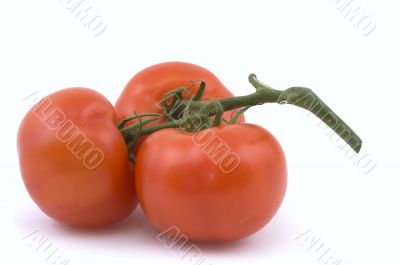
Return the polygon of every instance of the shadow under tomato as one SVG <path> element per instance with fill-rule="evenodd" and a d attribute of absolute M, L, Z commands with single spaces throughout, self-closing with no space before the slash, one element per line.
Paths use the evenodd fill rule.
<path fill-rule="evenodd" d="M 139 207 L 129 216 L 123 220 L 111 226 L 103 228 L 82 228 L 65 225 L 54 220 L 45 215 L 37 207 L 25 207 L 14 213 L 14 223 L 18 231 L 20 231 L 23 237 L 39 229 L 43 235 L 53 239 L 55 242 L 59 238 L 63 241 L 68 241 L 72 243 L 77 242 L 81 245 L 87 243 L 90 245 L 109 244 L 113 248 L 119 249 L 134 246 L 139 241 L 142 246 L 147 244 L 152 245 L 161 245 L 157 240 L 157 232 L 148 221 Z"/>
<path fill-rule="evenodd" d="M 244 252 L 248 253 L 259 254 L 275 250 L 284 244 L 286 234 L 285 231 L 290 224 L 282 222 L 283 216 L 276 216 L 269 225 L 259 232 L 240 240 L 231 242 L 211 243 L 194 242 L 190 241 L 186 242 L 182 249 L 176 250 L 170 250 L 159 241 L 157 237 L 159 233 L 148 220 L 139 206 L 130 216 L 118 223 L 112 226 L 104 228 L 91 228 L 93 229 L 71 227 L 55 221 L 40 212 L 40 210 L 31 205 L 18 210 L 14 215 L 14 223 L 16 227 L 22 234 L 21 238 L 36 230 L 40 230 L 42 234 L 50 239 L 57 245 L 57 242 L 70 246 L 74 249 L 79 245 L 79 250 L 106 249 L 115 252 L 140 254 L 141 250 L 150 250 L 169 251 L 178 257 L 185 253 L 189 247 L 194 246 L 200 250 L 203 255 L 217 256 L 228 255 L 232 258 Z"/>

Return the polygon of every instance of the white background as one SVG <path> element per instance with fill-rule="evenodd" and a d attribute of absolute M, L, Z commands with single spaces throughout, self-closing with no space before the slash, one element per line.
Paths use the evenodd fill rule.
<path fill-rule="evenodd" d="M 362 154 L 377 165 L 368 175 L 358 161 L 362 155 L 350 158 L 315 120 L 295 107 L 270 105 L 257 107 L 248 112 L 247 121 L 267 127 L 281 142 L 288 160 L 289 180 L 287 194 L 279 211 L 271 223 L 257 234 L 240 241 L 227 244 L 197 244 L 207 264 L 323 264 L 313 248 L 310 252 L 302 234 L 313 235 L 344 264 L 400 264 L 400 218 L 399 125 L 399 31 L 400 21 L 398 0 L 358 0 L 357 5 L 375 21 L 377 28 L 368 36 L 364 36 L 335 5 L 336 0 L 226 1 L 159 0 L 139 1 L 85 1 L 104 18 L 108 28 L 97 38 L 68 9 L 64 1 L 48 0 L 2 0 L 0 6 L 0 101 L 1 107 L 0 264 L 52 264 L 24 238 L 34 231 L 47 239 L 72 264 L 196 264 L 194 260 L 187 262 L 182 253 L 165 248 L 156 238 L 157 233 L 138 209 L 125 221 L 111 228 L 93 231 L 71 229 L 56 223 L 41 213 L 26 193 L 20 176 L 16 148 L 16 133 L 20 120 L 28 109 L 23 99 L 35 91 L 45 94 L 67 87 L 84 86 L 98 90 L 114 102 L 127 81 L 139 70 L 156 63 L 174 60 L 196 63 L 213 71 L 230 90 L 239 95 L 254 91 L 247 81 L 247 75 L 253 71 L 264 82 L 278 89 L 299 85 L 310 87 L 364 139 Z"/>

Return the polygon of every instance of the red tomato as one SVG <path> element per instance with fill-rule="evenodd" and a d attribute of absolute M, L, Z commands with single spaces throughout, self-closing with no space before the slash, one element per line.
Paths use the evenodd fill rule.
<path fill-rule="evenodd" d="M 251 124 L 242 123 L 231 125 L 226 125 L 203 130 L 191 135 L 178 129 L 167 129 L 155 132 L 144 141 L 137 155 L 135 167 L 137 195 L 145 213 L 157 229 L 161 231 L 168 231 L 175 227 L 180 233 L 195 241 L 225 241 L 239 239 L 257 231 L 267 224 L 276 212 L 283 200 L 286 188 L 287 169 L 283 150 L 273 135 L 261 127 Z"/>
<path fill-rule="evenodd" d="M 31 197 L 44 213 L 60 222 L 76 226 L 91 227 L 97 227 L 112 224 L 129 215 L 136 206 L 137 202 L 135 195 L 133 174 L 129 174 L 129 164 L 125 142 L 116 125 L 117 121 L 113 108 L 106 98 L 97 92 L 86 88 L 70 88 L 49 95 L 36 104 L 24 118 L 20 126 L 18 134 L 18 150 L 21 173 L 26 187 Z"/>
<path fill-rule="evenodd" d="M 203 80 L 206 84 L 206 89 L 203 98 L 207 99 L 233 97 L 232 93 L 221 83 L 215 75 L 206 69 L 193 64 L 181 62 L 168 62 L 154 65 L 143 70 L 134 76 L 128 83 L 115 104 L 115 108 L 117 115 L 117 119 L 120 120 L 135 113 L 162 113 L 159 103 L 165 94 L 170 91 L 179 87 L 190 87 L 189 92 L 194 95 L 198 87 L 193 85 L 192 81 L 196 81 Z M 224 113 L 224 118 L 230 121 L 233 111 Z M 237 122 L 244 122 L 244 116 L 241 116 Z"/>

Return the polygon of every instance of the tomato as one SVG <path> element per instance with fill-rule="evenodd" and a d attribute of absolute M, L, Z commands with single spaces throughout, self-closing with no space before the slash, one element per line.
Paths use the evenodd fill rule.
<path fill-rule="evenodd" d="M 136 74 L 128 83 L 115 104 L 115 108 L 118 120 L 120 120 L 135 113 L 162 113 L 162 109 L 159 104 L 165 94 L 170 91 L 179 87 L 187 87 L 190 93 L 194 95 L 198 87 L 191 82 L 202 80 L 207 84 L 203 98 L 207 99 L 233 97 L 232 93 L 223 85 L 215 75 L 206 69 L 193 64 L 181 62 L 167 62 L 165 63 L 157 64 L 149 67 Z M 231 118 L 234 111 L 224 113 L 224 118 L 228 120 Z M 238 122 L 244 122 L 244 115 L 238 119 Z"/>
<path fill-rule="evenodd" d="M 257 231 L 267 224 L 275 214 L 283 199 L 286 190 L 287 172 L 285 156 L 280 145 L 273 135 L 260 126 L 244 123 L 229 125 L 224 125 L 199 131 L 193 134 L 189 134 L 179 129 L 166 129 L 155 132 L 144 141 L 137 155 L 135 167 L 137 196 L 146 215 L 157 229 L 161 231 L 173 231 L 175 227 L 180 233 L 195 241 L 226 241 L 240 239 Z"/>
<path fill-rule="evenodd" d="M 89 227 L 98 227 L 112 224 L 128 216 L 137 205 L 137 200 L 135 194 L 133 174 L 129 172 L 128 152 L 124 140 L 117 127 L 116 115 L 112 106 L 105 97 L 93 90 L 85 88 L 69 88 L 54 93 L 39 101 L 24 118 L 20 126 L 17 139 L 20 168 L 24 183 L 31 197 L 45 214 L 63 223 L 76 226 Z"/>

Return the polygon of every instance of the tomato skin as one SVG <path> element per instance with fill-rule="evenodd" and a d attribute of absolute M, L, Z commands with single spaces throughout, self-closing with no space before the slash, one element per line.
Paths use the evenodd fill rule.
<path fill-rule="evenodd" d="M 127 149 L 123 138 L 118 130 L 116 117 L 112 106 L 104 96 L 93 90 L 85 88 L 69 88 L 54 93 L 39 101 L 26 115 L 21 123 L 18 133 L 17 142 L 21 174 L 27 190 L 34 201 L 45 214 L 65 224 L 83 227 L 99 227 L 112 224 L 129 215 L 137 205 L 134 186 L 134 180 L 127 157 Z M 67 133 L 70 128 L 72 133 Z"/>
<path fill-rule="evenodd" d="M 183 132 L 178 129 L 165 129 L 152 134 L 144 141 L 137 155 L 135 168 L 136 180 L 136 187 L 139 201 L 147 216 L 158 230 L 165 231 L 174 226 L 184 235 L 195 241 L 227 241 L 239 239 L 249 235 L 257 231 L 267 224 L 276 212 L 283 200 L 286 189 L 287 173 L 285 156 L 282 149 L 276 139 L 265 129 L 256 125 L 241 123 L 207 129 L 191 135 Z M 218 152 L 212 153 L 212 143 L 216 143 L 212 140 L 224 144 L 230 148 L 230 152 L 237 155 L 239 162 L 231 172 L 218 163 Z M 210 134 L 210 138 L 204 136 Z"/>
<path fill-rule="evenodd" d="M 117 119 L 120 120 L 135 113 L 162 113 L 159 103 L 165 94 L 170 91 L 179 87 L 192 87 L 189 91 L 194 95 L 198 87 L 192 85 L 191 81 L 203 80 L 206 84 L 206 88 L 203 98 L 207 99 L 232 97 L 233 95 L 221 82 L 213 73 L 202 67 L 193 64 L 182 62 L 167 62 L 154 65 L 147 68 L 138 73 L 129 81 L 114 106 L 117 114 Z M 226 112 L 223 117 L 229 120 L 232 116 L 232 112 Z M 239 123 L 244 121 L 243 115 L 238 120 Z"/>

